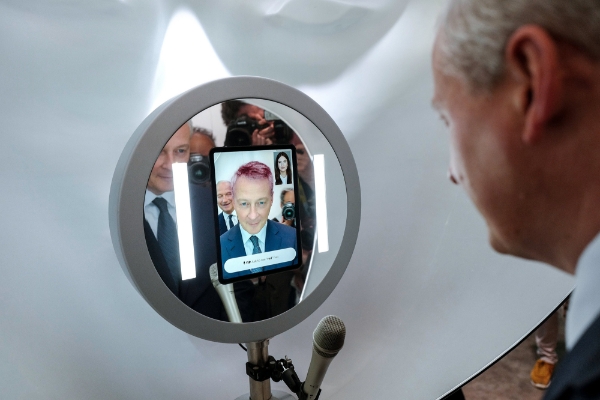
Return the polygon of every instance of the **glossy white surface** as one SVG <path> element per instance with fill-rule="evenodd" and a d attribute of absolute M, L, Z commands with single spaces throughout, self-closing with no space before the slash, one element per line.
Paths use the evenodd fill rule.
<path fill-rule="evenodd" d="M 194 338 L 168 324 L 146 304 L 124 276 L 112 248 L 107 218 L 109 186 L 116 162 L 128 138 L 160 96 L 180 84 L 188 87 L 229 73 L 258 74 L 294 85 L 313 97 L 331 114 L 347 137 L 356 159 L 362 186 L 363 215 L 356 252 L 342 281 L 324 305 L 298 326 L 271 340 L 270 351 L 275 357 L 291 356 L 302 380 L 310 359 L 313 329 L 323 316 L 334 313 L 343 319 L 347 328 L 346 344 L 330 368 L 322 390 L 328 399 L 391 398 L 436 399 L 477 372 L 522 338 L 564 298 L 572 284 L 571 278 L 544 266 L 494 254 L 487 244 L 484 224 L 460 189 L 447 182 L 447 136 L 429 105 L 432 89 L 428 59 L 439 0 L 413 1 L 404 9 L 404 2 L 347 0 L 317 4 L 319 14 L 297 14 L 298 5 L 293 1 L 244 1 L 197 2 L 146 0 L 59 1 L 55 0 L 13 0 L 0 3 L 0 96 L 3 144 L 0 165 L 2 228 L 0 232 L 0 264 L 4 275 L 0 283 L 0 385 L 4 399 L 84 398 L 89 399 L 124 398 L 164 399 L 235 398 L 249 390 L 243 368 L 246 356 L 236 345 L 218 344 Z M 195 13 L 201 29 L 186 39 L 192 47 L 161 58 L 164 38 L 171 16 L 183 9 Z M 188 58 L 199 60 L 190 77 L 183 72 Z M 216 51 L 197 56 L 211 42 Z M 277 61 L 265 62 L 274 47 Z M 230 35 L 244 39 L 231 43 Z M 291 23 L 284 18 L 298 15 Z"/>

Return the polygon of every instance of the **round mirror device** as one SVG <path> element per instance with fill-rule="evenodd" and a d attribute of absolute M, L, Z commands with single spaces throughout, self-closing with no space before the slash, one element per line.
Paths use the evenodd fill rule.
<path fill-rule="evenodd" d="M 125 273 L 136 289 L 161 316 L 180 329 L 194 336 L 217 342 L 236 343 L 256 341 L 272 337 L 298 324 L 318 308 L 331 293 L 341 278 L 350 260 L 358 234 L 360 219 L 360 185 L 355 163 L 347 142 L 332 118 L 313 100 L 298 90 L 273 80 L 255 77 L 232 77 L 201 85 L 169 100 L 152 112 L 138 127 L 123 150 L 114 174 L 110 192 L 109 219 L 114 248 Z M 296 145 L 285 151 L 289 158 L 291 176 L 298 170 L 299 186 L 287 185 L 301 192 L 302 172 L 310 169 L 315 206 L 311 214 L 300 207 L 307 197 L 297 195 L 299 218 L 306 215 L 314 219 L 314 233 L 298 232 L 312 252 L 304 262 L 305 280 L 301 294 L 292 306 L 282 311 L 243 323 L 230 323 L 212 315 L 211 311 L 193 306 L 168 283 L 156 262 L 149 239 L 153 240 L 145 212 L 154 169 L 165 150 L 173 150 L 170 145 L 186 126 L 188 137 L 193 137 L 193 121 L 231 100 L 263 110 L 268 119 L 279 120 L 293 132 L 280 135 Z M 195 227 L 193 235 L 196 242 L 214 243 L 218 241 L 217 203 L 215 185 L 207 185 L 211 159 L 205 154 L 198 158 L 187 155 L 187 171 L 193 215 L 198 207 L 193 202 L 195 188 L 200 187 L 201 208 L 214 214 L 203 213 L 200 236 Z M 201 266 L 196 256 L 194 278 L 186 281 L 182 260 L 183 286 L 194 292 L 212 289 L 207 265 Z M 276 203 L 281 199 L 280 222 L 284 224 L 283 215 L 294 215 L 290 207 L 295 202 L 285 190 L 285 177 L 282 185 L 275 185 Z M 253 281 L 249 279 L 238 284 L 255 286 L 266 279 L 252 275 Z M 178 231 L 183 231 L 178 204 L 176 221 Z M 273 171 L 278 168 L 277 157 L 271 155 Z M 276 144 L 269 141 L 263 149 Z M 198 236 L 210 238 L 213 240 L 199 240 Z M 282 272 L 266 278 L 282 276 Z M 306 221 L 297 221 L 307 227 Z"/>

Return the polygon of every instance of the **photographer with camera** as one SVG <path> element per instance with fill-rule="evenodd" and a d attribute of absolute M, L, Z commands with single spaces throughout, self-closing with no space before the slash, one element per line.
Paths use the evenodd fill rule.
<path fill-rule="evenodd" d="M 293 189 L 283 189 L 280 195 L 280 203 L 282 210 L 282 214 L 280 218 L 274 218 L 273 220 L 292 227 L 296 227 L 295 202 L 295 195 Z"/>
<path fill-rule="evenodd" d="M 211 149 L 216 147 L 215 140 L 213 133 L 208 129 L 194 126 L 193 129 L 192 135 L 190 139 L 190 154 L 198 154 L 204 157 L 208 158 Z"/>
<path fill-rule="evenodd" d="M 205 186 L 209 185 L 210 173 L 209 154 L 211 149 L 215 147 L 214 137 L 210 131 L 204 128 L 197 127 L 193 127 L 190 139 L 190 153 L 188 165 L 188 172 L 190 183 Z"/>
<path fill-rule="evenodd" d="M 267 145 L 276 144 L 286 144 L 290 142 L 294 134 L 292 130 L 281 120 L 276 116 L 258 106 L 248 104 L 238 100 L 231 100 L 222 103 L 221 115 L 224 123 L 227 127 L 227 131 L 224 144 L 226 147 L 233 146 Z"/>

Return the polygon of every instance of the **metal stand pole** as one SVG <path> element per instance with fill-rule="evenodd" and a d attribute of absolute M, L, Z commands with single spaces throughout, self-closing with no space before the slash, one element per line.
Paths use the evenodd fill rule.
<path fill-rule="evenodd" d="M 268 348 L 269 340 L 267 339 L 260 342 L 253 342 L 247 343 L 247 349 L 248 361 L 253 364 L 262 367 L 266 364 L 268 357 Z M 271 392 L 270 379 L 260 382 L 256 381 L 249 377 L 250 387 L 250 400 L 270 400 L 272 396 Z"/>
<path fill-rule="evenodd" d="M 271 392 L 270 378 L 261 382 L 256 381 L 249 377 L 250 389 L 250 393 L 240 396 L 235 400 L 296 400 L 297 398 L 291 394 L 279 391 Z M 248 362 L 261 367 L 265 365 L 268 359 L 268 348 L 269 340 L 267 339 L 263 341 L 246 343 L 247 347 Z"/>

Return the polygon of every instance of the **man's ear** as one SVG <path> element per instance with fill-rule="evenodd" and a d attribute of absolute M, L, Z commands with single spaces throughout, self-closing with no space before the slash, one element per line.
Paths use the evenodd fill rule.
<path fill-rule="evenodd" d="M 563 93 L 564 87 L 560 69 L 559 52 L 557 43 L 544 29 L 536 25 L 525 25 L 516 30 L 509 39 L 505 51 L 505 62 L 507 70 L 518 81 L 516 97 L 516 101 L 524 117 L 525 122 L 522 134 L 522 139 L 525 143 L 532 144 L 537 142 L 542 136 L 547 123 L 561 111 L 563 100 Z"/>

